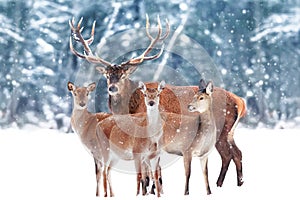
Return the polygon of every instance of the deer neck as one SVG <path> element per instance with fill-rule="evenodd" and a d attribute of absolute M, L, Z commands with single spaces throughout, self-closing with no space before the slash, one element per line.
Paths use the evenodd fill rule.
<path fill-rule="evenodd" d="M 202 130 L 200 131 L 204 133 L 215 134 L 215 121 L 212 108 L 212 105 L 208 106 L 210 107 L 209 109 L 199 115 L 201 124 L 200 126 Z"/>
<path fill-rule="evenodd" d="M 162 119 L 159 110 L 158 106 L 156 106 L 149 108 L 148 106 L 147 109 L 147 123 L 148 135 L 151 136 L 160 136 L 158 135 L 162 134 Z"/>
<path fill-rule="evenodd" d="M 130 101 L 131 98 L 135 91 L 138 86 L 138 83 L 129 79 L 125 79 L 123 85 L 123 89 L 119 94 L 115 95 L 109 95 L 109 105 L 111 110 L 113 114 L 126 114 L 130 113 L 129 107 Z"/>
<path fill-rule="evenodd" d="M 92 114 L 89 112 L 88 112 L 87 108 L 83 109 L 73 109 L 71 120 L 71 124 L 75 132 L 81 135 L 84 131 L 85 126 L 86 128 L 87 122 L 88 122 L 90 117 L 92 117 Z"/>

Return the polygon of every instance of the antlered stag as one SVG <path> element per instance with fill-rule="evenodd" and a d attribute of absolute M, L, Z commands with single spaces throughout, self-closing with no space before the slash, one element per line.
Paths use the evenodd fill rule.
<path fill-rule="evenodd" d="M 78 134 L 81 140 L 81 141 L 93 156 L 95 164 L 96 179 L 97 183 L 96 192 L 96 196 L 99 196 L 100 192 L 100 184 L 101 174 L 103 170 L 104 196 L 107 196 L 107 182 L 109 183 L 110 195 L 113 196 L 113 192 L 111 186 L 109 176 L 107 179 L 106 168 L 110 166 L 109 159 L 109 142 L 107 138 L 103 138 L 102 140 L 98 140 L 96 133 L 96 129 L 98 122 L 112 115 L 111 114 L 103 113 L 97 113 L 95 114 L 91 113 L 87 110 L 88 98 L 89 93 L 95 89 L 96 85 L 94 82 L 90 84 L 86 87 L 81 87 L 75 86 L 72 82 L 68 82 L 67 86 L 73 97 L 73 109 L 71 119 L 71 124 L 74 132 Z"/>
<path fill-rule="evenodd" d="M 83 44 L 85 53 L 81 54 L 75 50 L 72 44 L 72 37 L 70 37 L 70 50 L 77 56 L 87 60 L 92 63 L 101 64 L 105 66 L 95 68 L 106 77 L 107 81 L 109 97 L 109 107 L 114 114 L 123 114 L 145 112 L 146 108 L 143 95 L 137 88 L 138 84 L 136 81 L 130 80 L 129 76 L 136 70 L 139 64 L 146 60 L 151 60 L 159 58 L 163 50 L 163 45 L 160 52 L 151 56 L 148 55 L 157 43 L 165 40 L 169 33 L 169 25 L 167 25 L 167 33 L 162 37 L 162 26 L 158 17 L 158 32 L 156 37 L 152 37 L 149 32 L 149 21 L 147 16 L 146 25 L 146 34 L 151 42 L 144 52 L 139 56 L 122 63 L 119 65 L 111 63 L 97 56 L 94 56 L 89 46 L 93 42 L 95 23 L 92 28 L 91 37 L 85 40 L 81 34 L 81 26 L 82 18 L 76 28 L 74 25 L 74 19 L 69 22 L 75 40 Z M 215 118 L 217 129 L 217 140 L 215 145 L 222 159 L 222 165 L 220 174 L 217 183 L 218 186 L 222 186 L 223 182 L 231 160 L 233 160 L 236 166 L 237 178 L 237 185 L 240 186 L 243 184 L 242 163 L 242 153 L 236 145 L 233 136 L 234 130 L 240 120 L 246 113 L 246 108 L 245 103 L 241 98 L 236 95 L 218 87 L 214 87 L 213 96 L 213 113 Z M 194 95 L 199 90 L 199 86 L 179 86 L 167 85 L 160 96 L 160 110 L 179 114 L 190 115 L 195 115 L 187 111 L 188 103 L 192 101 Z M 146 86 L 157 87 L 157 83 L 147 83 Z"/>

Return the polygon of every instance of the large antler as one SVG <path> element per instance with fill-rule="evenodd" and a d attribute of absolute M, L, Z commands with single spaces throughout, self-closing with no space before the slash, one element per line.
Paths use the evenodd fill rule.
<path fill-rule="evenodd" d="M 68 22 L 72 31 L 72 35 L 74 40 L 79 42 L 83 44 L 84 50 L 84 54 L 82 54 L 76 51 L 73 46 L 72 41 L 72 37 L 70 37 L 70 48 L 72 52 L 72 53 L 81 58 L 83 58 L 93 63 L 100 63 L 106 66 L 112 66 L 112 64 L 98 56 L 94 56 L 89 46 L 93 41 L 94 40 L 95 20 L 92 27 L 91 36 L 89 39 L 84 39 L 81 33 L 83 29 L 81 25 L 83 18 L 81 18 L 77 25 L 77 27 L 74 26 L 74 18 Z M 147 56 L 152 50 L 156 43 L 162 41 L 168 37 L 170 30 L 169 24 L 167 20 L 166 19 L 167 29 L 166 34 L 162 36 L 162 29 L 160 19 L 158 15 L 157 19 L 158 27 L 158 32 L 156 37 L 154 38 L 150 35 L 149 31 L 149 27 L 150 25 L 148 15 L 146 15 L 146 33 L 151 42 L 147 48 L 142 54 L 135 58 L 133 58 L 125 62 L 121 63 L 120 67 L 121 66 L 130 65 L 137 65 L 141 63 L 145 60 L 152 60 L 160 57 L 164 49 L 164 44 L 162 47 L 159 53 L 156 54 L 151 56 Z"/>
<path fill-rule="evenodd" d="M 164 49 L 164 43 L 163 46 L 161 48 L 160 52 L 152 56 L 145 57 L 149 54 L 150 53 L 157 42 L 162 41 L 168 37 L 170 30 L 168 20 L 166 20 L 167 28 L 167 30 L 164 36 L 161 37 L 162 33 L 162 28 L 159 16 L 157 16 L 158 30 L 157 36 L 154 38 L 150 35 L 149 30 L 150 23 L 149 22 L 149 18 L 147 14 L 146 17 L 146 32 L 147 36 L 150 40 L 151 41 L 149 45 L 145 51 L 139 56 L 135 58 L 133 58 L 127 61 L 122 63 L 121 66 L 128 65 L 137 65 L 141 63 L 145 60 L 152 60 L 160 57 Z"/>
<path fill-rule="evenodd" d="M 77 26 L 75 29 L 74 23 L 75 21 L 73 17 L 71 22 L 69 19 L 69 24 L 72 31 L 72 35 L 74 39 L 75 40 L 82 43 L 82 44 L 84 48 L 84 54 L 82 54 L 76 51 L 73 46 L 72 41 L 72 37 L 70 37 L 70 48 L 73 54 L 74 54 L 79 57 L 83 58 L 93 63 L 100 63 L 106 66 L 110 66 L 113 65 L 109 62 L 97 56 L 94 56 L 89 46 L 93 41 L 94 39 L 94 35 L 95 25 L 96 21 L 93 22 L 92 30 L 91 32 L 91 36 L 89 39 L 85 40 L 81 34 L 83 27 L 81 27 L 81 25 L 83 18 L 81 18 L 77 25 Z"/>

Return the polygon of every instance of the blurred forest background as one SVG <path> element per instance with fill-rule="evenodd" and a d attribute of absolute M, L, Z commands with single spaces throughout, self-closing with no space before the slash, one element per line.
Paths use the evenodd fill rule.
<path fill-rule="evenodd" d="M 0 33 L 0 127 L 16 126 L 21 127 L 25 124 L 29 123 L 67 131 L 72 108 L 72 101 L 66 86 L 68 81 L 76 81 L 80 67 L 91 67 L 96 76 L 90 81 L 97 81 L 101 77 L 95 71 L 93 66 L 82 60 L 77 58 L 70 52 L 69 47 L 70 28 L 68 22 L 73 16 L 77 21 L 84 16 L 84 34 L 88 37 L 93 21 L 97 20 L 95 39 L 91 49 L 95 51 L 99 42 L 107 40 L 120 31 L 145 27 L 145 16 L 147 12 L 154 27 L 156 20 L 158 13 L 164 26 L 164 19 L 168 19 L 171 25 L 172 31 L 178 31 L 180 27 L 181 34 L 185 34 L 201 45 L 212 59 L 222 78 L 222 87 L 242 97 L 247 101 L 248 115 L 241 123 L 246 126 L 254 128 L 258 126 L 276 127 L 282 121 L 294 124 L 300 123 L 300 68 L 299 64 L 300 48 L 300 2 L 296 0 L 241 1 L 227 0 L 160 0 L 156 1 L 146 0 L 115 0 L 111 1 L 67 0 L 0 0 L 0 20 L 1 24 Z M 192 75 L 190 71 L 184 71 L 185 67 L 183 63 L 175 57 L 170 61 L 169 65 L 180 63 L 180 70 L 190 78 L 189 83 L 197 84 L 199 79 Z M 108 103 L 96 106 L 96 111 L 105 111 Z M 105 88 L 105 81 L 100 79 L 98 89 Z"/>

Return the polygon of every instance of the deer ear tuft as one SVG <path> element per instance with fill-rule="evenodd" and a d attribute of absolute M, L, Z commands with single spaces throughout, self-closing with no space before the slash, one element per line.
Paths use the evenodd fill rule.
<path fill-rule="evenodd" d="M 201 92 L 205 91 L 206 87 L 206 84 L 204 79 L 201 79 L 199 83 L 199 91 L 201 91 Z"/>
<path fill-rule="evenodd" d="M 145 84 L 141 81 L 139 81 L 138 89 L 140 89 L 144 94 L 146 92 L 146 88 Z"/>
<path fill-rule="evenodd" d="M 158 90 L 160 92 L 164 89 L 166 84 L 164 80 L 163 80 L 159 83 Z"/>
<path fill-rule="evenodd" d="M 96 87 L 96 83 L 94 82 L 90 84 L 89 83 L 88 87 L 87 87 L 89 92 L 93 91 Z"/>
<path fill-rule="evenodd" d="M 207 94 L 210 95 L 213 93 L 213 85 L 212 81 L 209 81 L 206 86 L 206 90 L 205 88 Z"/>
<path fill-rule="evenodd" d="M 76 87 L 73 83 L 69 81 L 67 85 L 69 91 L 74 91 Z"/>

